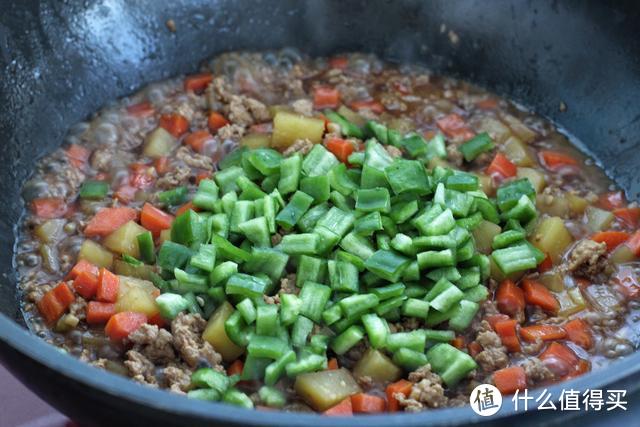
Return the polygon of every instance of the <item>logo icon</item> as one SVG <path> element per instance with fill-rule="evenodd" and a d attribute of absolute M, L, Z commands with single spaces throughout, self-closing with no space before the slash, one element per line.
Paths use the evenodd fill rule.
<path fill-rule="evenodd" d="M 494 386 L 490 384 L 481 384 L 474 388 L 470 396 L 469 401 L 472 408 L 479 416 L 490 416 L 496 414 L 500 409 L 502 405 L 502 396 L 499 390 Z"/>

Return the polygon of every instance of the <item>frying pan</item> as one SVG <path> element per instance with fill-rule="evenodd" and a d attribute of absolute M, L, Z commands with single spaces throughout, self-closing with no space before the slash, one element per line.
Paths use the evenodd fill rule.
<path fill-rule="evenodd" d="M 61 145 L 66 129 L 112 99 L 131 93 L 146 83 L 181 73 L 193 72 L 201 60 L 226 50 L 294 47 L 315 56 L 344 51 L 372 51 L 389 60 L 422 62 L 437 72 L 464 78 L 511 98 L 552 119 L 585 144 L 580 147 L 594 156 L 632 200 L 637 198 L 640 187 L 637 168 L 640 164 L 640 43 L 639 37 L 640 5 L 636 2 L 558 1 L 306 1 L 292 0 L 239 2 L 231 0 L 136 0 L 61 1 L 57 0 L 0 1 L 0 165 L 0 254 L 0 360 L 34 391 L 82 425 L 192 426 L 213 425 L 302 425 L 311 426 L 454 425 L 478 423 L 533 425 L 565 423 L 582 414 L 581 424 L 588 425 L 605 420 L 614 425 L 620 413 L 587 413 L 556 412 L 520 413 L 504 409 L 488 420 L 475 415 L 469 407 L 410 414 L 363 417 L 341 420 L 310 415 L 247 411 L 224 405 L 198 402 L 150 389 L 111 374 L 91 368 L 54 349 L 26 331 L 20 316 L 12 256 L 16 226 L 24 210 L 19 188 L 32 171 L 36 160 Z M 630 410 L 640 402 L 640 352 L 593 373 L 549 389 L 557 397 L 563 388 L 627 389 Z M 170 33 L 164 23 L 173 18 L 178 31 Z M 452 44 L 449 31 L 455 32 L 460 42 Z M 558 109 L 561 101 L 568 107 L 563 113 Z"/>

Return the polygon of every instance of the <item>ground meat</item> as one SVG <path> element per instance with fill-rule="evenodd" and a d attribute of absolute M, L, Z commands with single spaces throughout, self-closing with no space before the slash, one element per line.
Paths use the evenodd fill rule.
<path fill-rule="evenodd" d="M 150 360 L 155 363 L 167 363 L 175 360 L 176 357 L 173 346 L 173 337 L 170 332 L 155 325 L 145 324 L 132 333 L 127 339 L 134 344 L 133 349 L 141 353 Z"/>
<path fill-rule="evenodd" d="M 390 156 L 394 158 L 398 157 L 402 157 L 402 151 L 398 148 L 394 146 L 390 145 L 386 145 L 385 148 L 387 152 Z"/>
<path fill-rule="evenodd" d="M 206 326 L 206 322 L 199 314 L 187 314 L 181 313 L 171 322 L 171 329 L 174 340 L 174 346 L 185 362 L 192 368 L 194 368 L 204 363 L 214 368 L 222 371 L 224 369 L 221 365 L 222 358 L 209 343 L 202 339 L 202 333 Z"/>
<path fill-rule="evenodd" d="M 367 390 L 373 387 L 374 383 L 374 380 L 369 376 L 366 375 L 362 376 L 357 376 L 356 379 L 357 383 L 365 390 Z"/>
<path fill-rule="evenodd" d="M 298 113 L 301 114 L 308 116 L 311 116 L 313 111 L 313 104 L 310 100 L 306 99 L 300 99 L 293 102 L 292 105 L 293 110 Z"/>
<path fill-rule="evenodd" d="M 273 296 L 265 295 L 263 295 L 263 299 L 265 303 L 272 305 L 275 305 L 280 304 L 280 296 L 281 295 L 277 294 Z"/>
<path fill-rule="evenodd" d="M 421 325 L 419 319 L 411 317 L 405 318 L 402 322 L 390 323 L 389 324 L 390 329 L 392 333 L 411 331 L 418 329 Z"/>
<path fill-rule="evenodd" d="M 369 345 L 368 340 L 365 338 L 349 350 L 345 355 L 345 357 L 355 362 L 360 360 L 368 349 Z"/>
<path fill-rule="evenodd" d="M 461 167 L 463 163 L 463 155 L 459 150 L 457 145 L 453 143 L 448 143 L 446 146 L 447 156 L 447 160 L 452 164 L 457 167 Z"/>
<path fill-rule="evenodd" d="M 91 158 L 91 166 L 96 169 L 100 171 L 106 172 L 110 170 L 112 160 L 115 154 L 114 148 L 99 148 L 93 151 Z"/>
<path fill-rule="evenodd" d="M 607 247 L 604 242 L 600 243 L 595 242 L 589 239 L 584 239 L 577 244 L 572 251 L 569 257 L 568 270 L 579 276 L 587 278 L 592 278 L 606 269 L 607 265 L 607 258 L 606 260 Z"/>
<path fill-rule="evenodd" d="M 296 274 L 290 274 L 286 277 L 281 279 L 280 284 L 280 293 L 297 295 L 300 289 L 296 285 Z"/>
<path fill-rule="evenodd" d="M 107 367 L 108 360 L 103 358 L 99 358 L 95 360 L 90 362 L 89 363 L 94 366 L 102 369 L 106 369 Z"/>
<path fill-rule="evenodd" d="M 230 121 L 243 126 L 249 126 L 257 122 L 266 121 L 270 119 L 270 115 L 266 106 L 258 100 L 244 96 L 232 95 L 231 100 L 228 106 L 228 116 Z"/>
<path fill-rule="evenodd" d="M 184 394 L 188 389 L 190 385 L 191 381 L 191 371 L 185 368 L 173 365 L 164 368 L 162 372 L 165 380 L 167 384 L 171 391 L 181 394 Z"/>
<path fill-rule="evenodd" d="M 217 133 L 218 136 L 222 141 L 230 139 L 234 139 L 233 140 L 241 138 L 245 132 L 245 128 L 236 124 L 228 124 L 219 129 Z"/>
<path fill-rule="evenodd" d="M 522 365 L 524 369 L 527 379 L 529 385 L 533 386 L 540 382 L 551 380 L 554 378 L 553 372 L 548 369 L 539 359 L 535 357 L 527 358 Z"/>
<path fill-rule="evenodd" d="M 447 405 L 448 399 L 444 393 L 441 378 L 432 372 L 429 364 L 428 364 L 409 374 L 409 381 L 415 382 L 408 397 L 406 397 L 401 393 L 394 394 L 400 405 L 408 412 L 417 412 L 427 408 L 437 408 Z"/>
<path fill-rule="evenodd" d="M 176 157 L 181 160 L 189 166 L 195 168 L 209 171 L 213 170 L 213 162 L 211 158 L 207 156 L 195 153 L 189 148 L 185 146 L 183 146 L 178 149 L 176 153 Z"/>
<path fill-rule="evenodd" d="M 313 148 L 313 144 L 310 140 L 305 138 L 306 139 L 299 139 L 297 140 L 283 152 L 283 156 L 289 156 L 298 153 L 305 155 Z"/>
<path fill-rule="evenodd" d="M 231 89 L 226 81 L 223 77 L 215 77 L 212 82 L 207 88 L 206 92 L 206 96 L 210 109 L 214 110 L 218 109 L 220 103 L 228 103 L 231 99 Z"/>
<path fill-rule="evenodd" d="M 539 338 L 537 338 L 534 342 L 528 343 L 530 342 L 522 342 L 521 345 L 522 352 L 526 354 L 537 354 L 541 351 L 544 346 L 544 342 Z"/>
<path fill-rule="evenodd" d="M 69 310 L 70 314 L 75 316 L 81 321 L 86 318 L 86 309 L 87 303 L 85 299 L 79 296 L 77 296 L 73 303 L 69 306 Z"/>
<path fill-rule="evenodd" d="M 272 246 L 276 246 L 281 242 L 283 237 L 281 234 L 277 233 L 271 236 L 271 240 Z"/>
<path fill-rule="evenodd" d="M 156 183 L 157 187 L 164 190 L 171 189 L 184 184 L 187 180 L 191 174 L 191 168 L 184 166 L 178 166 L 173 170 L 167 173 L 159 179 Z"/>
<path fill-rule="evenodd" d="M 502 344 L 499 336 L 491 330 L 486 330 L 478 333 L 476 340 L 482 347 L 483 349 L 475 358 L 478 363 L 486 372 L 491 372 L 506 367 L 509 362 L 509 358 L 507 354 L 506 349 Z"/>
<path fill-rule="evenodd" d="M 142 354 L 134 350 L 129 350 L 126 354 L 127 359 L 124 363 L 127 368 L 128 368 L 130 377 L 141 383 L 156 387 L 158 386 L 156 377 L 155 376 L 155 367 L 153 363 Z"/>

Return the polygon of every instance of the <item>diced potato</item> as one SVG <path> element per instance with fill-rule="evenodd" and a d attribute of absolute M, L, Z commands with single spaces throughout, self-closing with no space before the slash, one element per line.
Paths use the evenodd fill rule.
<path fill-rule="evenodd" d="M 555 294 L 556 298 L 560 304 L 560 309 L 557 316 L 563 317 L 567 317 L 583 310 L 587 307 L 586 306 L 579 289 L 576 287 L 560 293 Z"/>
<path fill-rule="evenodd" d="M 158 246 L 160 246 L 166 241 L 170 241 L 171 239 L 171 231 L 170 229 L 166 229 L 161 231 L 158 240 Z"/>
<path fill-rule="evenodd" d="M 479 187 L 487 196 L 492 197 L 495 193 L 496 189 L 492 178 L 486 175 L 482 174 L 477 174 L 476 176 L 478 177 L 479 181 Z"/>
<path fill-rule="evenodd" d="M 56 332 L 65 333 L 70 331 L 76 327 L 79 322 L 79 318 L 71 313 L 67 313 L 60 318 L 57 322 L 54 329 Z"/>
<path fill-rule="evenodd" d="M 512 134 L 511 130 L 503 123 L 499 120 L 492 117 L 483 117 L 478 126 L 480 132 L 487 132 L 493 140 L 500 144 L 504 143 Z"/>
<path fill-rule="evenodd" d="M 610 212 L 602 209 L 591 206 L 588 206 L 585 210 L 586 215 L 587 219 L 587 226 L 594 232 L 601 231 L 606 229 L 610 226 L 614 219 L 614 215 Z"/>
<path fill-rule="evenodd" d="M 547 214 L 551 216 L 557 216 L 563 218 L 567 217 L 569 213 L 569 203 L 567 199 L 563 196 L 543 194 L 538 194 L 536 197 L 536 206 L 539 212 Z"/>
<path fill-rule="evenodd" d="M 623 244 L 616 247 L 612 252 L 609 259 L 615 264 L 617 265 L 626 263 L 631 262 L 636 260 L 636 257 L 633 251 L 626 245 Z"/>
<path fill-rule="evenodd" d="M 524 167 L 518 167 L 517 172 L 517 178 L 528 178 L 532 184 L 537 193 L 541 193 L 545 187 L 546 183 L 544 175 L 538 170 L 530 168 Z"/>
<path fill-rule="evenodd" d="M 350 122 L 359 126 L 364 126 L 367 121 L 366 119 L 356 112 L 343 105 L 338 108 L 337 112 Z M 393 119 L 388 127 L 401 131 L 401 133 L 408 133 L 412 128 L 413 124 L 410 120 L 404 119 Z M 407 131 L 407 126 L 407 125 L 410 127 Z"/>
<path fill-rule="evenodd" d="M 509 114 L 505 114 L 501 117 L 508 125 L 511 129 L 523 142 L 528 143 L 535 139 L 536 133 L 525 125 L 524 123 L 514 116 Z"/>
<path fill-rule="evenodd" d="M 113 267 L 113 272 L 119 275 L 134 277 L 142 279 L 149 280 L 150 274 L 152 270 L 152 266 L 146 265 L 134 266 L 122 260 L 115 260 Z"/>
<path fill-rule="evenodd" d="M 367 376 L 377 383 L 382 384 L 395 381 L 402 376 L 402 370 L 397 366 L 385 355 L 376 349 L 370 348 L 356 364 L 353 369 L 353 373 L 356 378 L 359 378 Z"/>
<path fill-rule="evenodd" d="M 342 368 L 337 370 L 328 370 L 298 375 L 294 385 L 295 390 L 304 401 L 316 411 L 323 411 L 335 405 L 343 400 L 347 397 L 362 391 L 348 370 Z"/>
<path fill-rule="evenodd" d="M 282 104 L 278 104 L 276 105 L 272 105 L 268 106 L 268 110 L 271 117 L 273 118 L 279 112 L 283 112 L 294 113 L 293 108 L 288 105 Z"/>
<path fill-rule="evenodd" d="M 66 223 L 66 219 L 49 219 L 35 228 L 35 233 L 41 242 L 46 243 L 51 243 L 56 242 L 61 239 L 64 234 L 63 228 Z"/>
<path fill-rule="evenodd" d="M 78 256 L 79 259 L 83 259 L 99 267 L 110 269 L 113 262 L 113 254 L 95 241 L 88 239 L 82 243 Z"/>
<path fill-rule="evenodd" d="M 134 221 L 129 221 L 105 238 L 104 242 L 104 246 L 116 253 L 129 255 L 139 259 L 139 249 L 137 240 L 137 236 L 145 232 L 145 229 Z"/>
<path fill-rule="evenodd" d="M 496 235 L 500 234 L 501 230 L 501 226 L 488 221 L 484 220 L 472 231 L 475 241 L 476 249 L 480 252 L 486 254 L 491 253 L 493 240 Z"/>
<path fill-rule="evenodd" d="M 226 333 L 224 323 L 235 310 L 226 300 L 221 306 L 217 308 L 210 318 L 202 336 L 205 341 L 209 342 L 218 353 L 220 353 L 225 362 L 232 362 L 244 353 L 244 348 L 238 346 L 230 340 Z"/>
<path fill-rule="evenodd" d="M 562 292 L 564 289 L 564 279 L 563 275 L 558 272 L 547 272 L 539 275 L 538 281 L 548 288 L 550 290 L 554 292 Z"/>
<path fill-rule="evenodd" d="M 144 143 L 143 154 L 148 157 L 157 158 L 167 156 L 174 148 L 176 144 L 176 138 L 163 128 L 159 127 L 147 135 Z"/>
<path fill-rule="evenodd" d="M 312 143 L 317 144 L 321 142 L 324 131 L 324 121 L 317 118 L 313 118 L 289 112 L 278 111 L 273 120 L 274 125 L 272 141 L 274 147 L 283 149 L 288 147 L 294 143 L 297 139 L 309 139 Z"/>
<path fill-rule="evenodd" d="M 567 193 L 566 196 L 569 203 L 569 209 L 573 215 L 582 215 L 589 204 L 589 202 L 585 199 L 572 193 Z"/>
<path fill-rule="evenodd" d="M 149 281 L 127 276 L 118 275 L 119 280 L 118 297 L 115 307 L 116 312 L 132 311 L 145 314 L 148 317 L 154 317 L 159 311 L 155 300 L 161 292 Z"/>
<path fill-rule="evenodd" d="M 563 220 L 558 217 L 548 217 L 543 219 L 537 224 L 536 228 L 531 237 L 531 243 L 543 252 L 547 253 L 555 264 L 559 261 L 566 248 L 573 242 L 573 238 L 565 226 Z"/>
<path fill-rule="evenodd" d="M 240 145 L 251 149 L 261 148 L 265 148 L 270 146 L 271 142 L 271 137 L 269 134 L 251 133 L 241 138 Z"/>
<path fill-rule="evenodd" d="M 534 159 L 530 152 L 528 147 L 518 138 L 514 136 L 510 136 L 505 142 L 503 147 L 503 151 L 506 157 L 515 164 L 521 167 L 532 166 L 536 165 Z"/>

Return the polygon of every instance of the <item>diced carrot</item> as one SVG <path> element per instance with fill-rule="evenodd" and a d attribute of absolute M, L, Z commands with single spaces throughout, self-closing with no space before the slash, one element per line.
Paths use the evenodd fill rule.
<path fill-rule="evenodd" d="M 598 206 L 604 209 L 612 211 L 616 209 L 620 209 L 625 207 L 627 203 L 624 193 L 621 191 L 614 191 L 601 194 L 598 198 Z"/>
<path fill-rule="evenodd" d="M 626 225 L 631 228 L 637 228 L 640 224 L 640 207 L 627 207 L 613 210 L 613 214 L 621 221 Z"/>
<path fill-rule="evenodd" d="M 619 291 L 628 299 L 636 299 L 640 298 L 640 283 L 638 282 L 638 278 L 634 268 L 627 265 L 621 265 L 613 277 L 613 281 Z"/>
<path fill-rule="evenodd" d="M 531 279 L 525 279 L 522 284 L 522 289 L 526 303 L 538 306 L 544 310 L 554 314 L 558 312 L 560 308 L 560 304 L 551 292 L 543 285 Z"/>
<path fill-rule="evenodd" d="M 165 129 L 171 134 L 177 138 L 181 136 L 189 130 L 189 121 L 185 117 L 180 114 L 176 113 L 170 114 L 163 114 L 160 118 L 159 122 L 159 126 Z"/>
<path fill-rule="evenodd" d="M 591 331 L 588 325 L 583 320 L 579 319 L 574 319 L 564 324 L 564 329 L 567 335 L 567 339 L 587 350 L 591 349 L 593 346 L 593 336 Z"/>
<path fill-rule="evenodd" d="M 244 365 L 242 360 L 241 359 L 237 359 L 232 363 L 231 363 L 227 369 L 227 375 L 231 376 L 237 374 L 241 374 L 243 370 Z"/>
<path fill-rule="evenodd" d="M 591 370 L 591 365 L 588 360 L 580 359 L 577 364 L 572 370 L 571 372 L 563 377 L 562 378 L 563 381 L 583 375 Z"/>
<path fill-rule="evenodd" d="M 115 207 L 111 208 L 103 208 L 97 212 L 89 222 L 85 228 L 84 233 L 87 236 L 107 236 L 119 228 L 126 223 L 137 218 L 137 213 L 135 209 L 124 207 Z"/>
<path fill-rule="evenodd" d="M 131 115 L 137 117 L 146 117 L 154 114 L 155 110 L 152 104 L 148 101 L 144 101 L 137 104 L 134 104 L 126 107 L 127 112 Z"/>
<path fill-rule="evenodd" d="M 464 337 L 459 335 L 460 336 L 456 336 L 451 342 L 451 345 L 461 350 L 465 348 L 466 346 L 466 341 Z"/>
<path fill-rule="evenodd" d="M 181 215 L 189 210 L 192 210 L 197 212 L 200 210 L 195 206 L 194 206 L 192 201 L 190 201 L 180 206 L 176 211 L 176 217 Z"/>
<path fill-rule="evenodd" d="M 336 156 L 342 163 L 348 164 L 348 157 L 352 154 L 354 150 L 354 146 L 348 141 L 340 138 L 330 138 L 326 143 L 326 148 Z"/>
<path fill-rule="evenodd" d="M 636 256 L 636 257 L 640 256 L 640 231 L 635 231 L 637 232 L 633 233 L 625 243 L 625 245 L 629 247 L 631 250 Z"/>
<path fill-rule="evenodd" d="M 496 179 L 504 179 L 516 176 L 517 174 L 517 168 L 505 155 L 501 153 L 497 153 L 492 161 L 486 170 L 486 174 Z"/>
<path fill-rule="evenodd" d="M 579 360 L 578 356 L 568 347 L 560 343 L 554 341 L 537 357 L 542 360 L 547 367 L 558 376 L 562 377 L 572 372 L 578 364 Z"/>
<path fill-rule="evenodd" d="M 57 286 L 45 293 L 41 299 L 36 304 L 40 312 L 48 323 L 51 324 L 58 320 L 60 317 L 68 308 L 75 299 L 75 296 L 69 287 L 65 282 L 61 282 Z"/>
<path fill-rule="evenodd" d="M 207 171 L 198 171 L 196 175 L 196 185 L 198 185 L 202 180 L 211 178 L 211 172 Z"/>
<path fill-rule="evenodd" d="M 161 157 L 156 158 L 153 163 L 153 165 L 158 175 L 163 175 L 169 171 L 169 157 L 165 156 L 161 156 Z"/>
<path fill-rule="evenodd" d="M 574 158 L 569 155 L 555 151 L 547 150 L 543 150 L 539 152 L 540 159 L 543 166 L 552 171 L 556 171 L 559 169 L 566 167 L 575 167 L 579 164 Z"/>
<path fill-rule="evenodd" d="M 64 280 L 72 280 L 76 278 L 79 274 L 86 271 L 96 276 L 99 274 L 99 268 L 91 263 L 83 259 L 80 259 L 67 275 Z"/>
<path fill-rule="evenodd" d="M 503 345 L 511 352 L 521 352 L 521 346 L 517 334 L 516 330 L 517 320 L 513 319 L 509 319 L 507 320 L 502 320 L 495 323 L 494 329 L 499 336 Z"/>
<path fill-rule="evenodd" d="M 118 294 L 119 286 L 119 278 L 114 274 L 105 268 L 101 268 L 98 277 L 98 286 L 96 294 L 96 299 L 103 302 L 116 302 Z"/>
<path fill-rule="evenodd" d="M 124 204 L 127 204 L 135 199 L 135 197 L 139 189 L 135 187 L 128 184 L 125 184 L 116 189 L 113 198 Z"/>
<path fill-rule="evenodd" d="M 385 110 L 385 108 L 383 104 L 376 100 L 370 99 L 372 100 L 367 100 L 353 101 L 350 105 L 351 108 L 356 111 L 369 110 L 374 113 L 378 114 L 382 114 Z"/>
<path fill-rule="evenodd" d="M 315 88 L 313 96 L 314 98 L 313 102 L 315 109 L 320 110 L 328 108 L 332 109 L 338 107 L 340 103 L 340 92 L 336 89 L 332 87 L 326 86 L 322 86 Z"/>
<path fill-rule="evenodd" d="M 352 416 L 353 414 L 352 402 L 350 397 L 347 397 L 339 403 L 323 412 L 323 415 L 328 416 Z"/>
<path fill-rule="evenodd" d="M 61 198 L 48 197 L 44 198 L 40 198 L 32 200 L 31 206 L 33 213 L 40 218 L 47 219 L 59 218 L 65 216 L 68 211 L 67 203 Z"/>
<path fill-rule="evenodd" d="M 86 317 L 87 323 L 92 324 L 102 324 L 107 323 L 110 318 L 115 314 L 115 304 L 111 303 L 101 302 L 95 301 L 91 301 L 87 304 L 86 313 Z"/>
<path fill-rule="evenodd" d="M 510 318 L 508 315 L 500 313 L 497 314 L 489 315 L 488 314 L 485 318 L 492 328 L 493 329 L 495 330 L 495 324 L 499 322 L 505 320 L 509 320 Z"/>
<path fill-rule="evenodd" d="M 211 112 L 208 118 L 208 127 L 211 133 L 215 133 L 221 128 L 229 124 L 229 121 L 223 116 L 219 113 L 215 112 Z"/>
<path fill-rule="evenodd" d="M 610 251 L 614 249 L 619 245 L 627 241 L 631 237 L 630 234 L 622 231 L 609 230 L 595 233 L 591 236 L 591 240 L 600 243 L 604 242 L 607 246 L 607 250 Z"/>
<path fill-rule="evenodd" d="M 70 163 L 77 168 L 83 168 L 87 163 L 91 154 L 91 152 L 86 148 L 80 145 L 76 144 L 72 144 L 67 148 L 66 153 L 67 157 Z"/>
<path fill-rule="evenodd" d="M 145 203 L 140 214 L 140 222 L 143 227 L 153 233 L 159 233 L 163 230 L 170 228 L 174 218 L 173 216 L 155 207 L 149 203 Z"/>
<path fill-rule="evenodd" d="M 525 370 L 520 366 L 513 366 L 494 371 L 493 378 L 495 385 L 502 394 L 512 394 L 519 390 L 524 390 L 527 386 Z"/>
<path fill-rule="evenodd" d="M 404 379 L 398 381 L 388 385 L 385 391 L 387 399 L 388 407 L 389 412 L 395 412 L 400 410 L 400 406 L 398 401 L 395 397 L 395 394 L 399 393 L 407 397 L 410 393 L 413 385 L 414 384 Z"/>
<path fill-rule="evenodd" d="M 184 87 L 185 91 L 192 91 L 196 93 L 202 93 L 212 81 L 214 76 L 210 73 L 200 73 L 202 74 L 191 75 L 186 77 L 184 81 Z"/>
<path fill-rule="evenodd" d="M 337 56 L 329 59 L 328 64 L 329 62 L 329 67 L 335 69 L 344 69 L 347 67 L 348 63 L 348 58 L 343 56 Z"/>
<path fill-rule="evenodd" d="M 205 143 L 213 140 L 213 136 L 211 134 L 208 130 L 198 130 L 188 134 L 184 139 L 184 143 L 192 148 L 195 152 L 202 153 Z"/>
<path fill-rule="evenodd" d="M 566 337 L 567 333 L 562 327 L 554 325 L 531 325 L 520 328 L 520 334 L 525 341 L 531 342 L 535 342 L 539 339 L 543 341 L 550 341 L 563 339 Z"/>
<path fill-rule="evenodd" d="M 548 254 L 545 254 L 545 258 L 544 259 L 538 266 L 538 271 L 539 273 L 543 273 L 552 269 L 553 267 L 553 262 L 551 258 Z"/>
<path fill-rule="evenodd" d="M 482 350 L 482 348 L 480 344 L 476 341 L 472 341 L 467 347 L 470 355 L 473 357 L 477 356 Z"/>
<path fill-rule="evenodd" d="M 147 322 L 147 316 L 141 313 L 131 312 L 120 312 L 111 316 L 105 327 L 105 333 L 112 341 L 120 341 L 127 337 L 141 326 Z"/>
<path fill-rule="evenodd" d="M 85 299 L 91 299 L 96 293 L 98 285 L 98 276 L 87 271 L 84 271 L 78 274 L 73 283 L 73 287 L 75 291 Z"/>
<path fill-rule="evenodd" d="M 385 410 L 386 404 L 384 399 L 380 397 L 371 395 L 364 393 L 359 393 L 351 396 L 351 400 L 353 412 L 358 413 L 370 413 L 368 414 L 384 412 Z"/>
<path fill-rule="evenodd" d="M 520 318 L 525 308 L 525 301 L 523 291 L 511 280 L 507 279 L 500 284 L 496 292 L 495 297 L 498 310 L 503 313 L 516 318 Z"/>
<path fill-rule="evenodd" d="M 493 110 L 497 108 L 498 106 L 498 102 L 496 99 L 492 98 L 486 98 L 475 103 L 476 107 L 477 107 L 483 110 Z"/>
<path fill-rule="evenodd" d="M 435 121 L 439 129 L 447 136 L 451 138 L 469 139 L 474 136 L 474 132 L 469 128 L 467 124 L 461 116 L 455 113 L 452 113 Z"/>
<path fill-rule="evenodd" d="M 331 358 L 328 362 L 327 366 L 327 370 L 335 370 L 339 369 L 339 365 L 337 359 L 335 358 Z"/>

